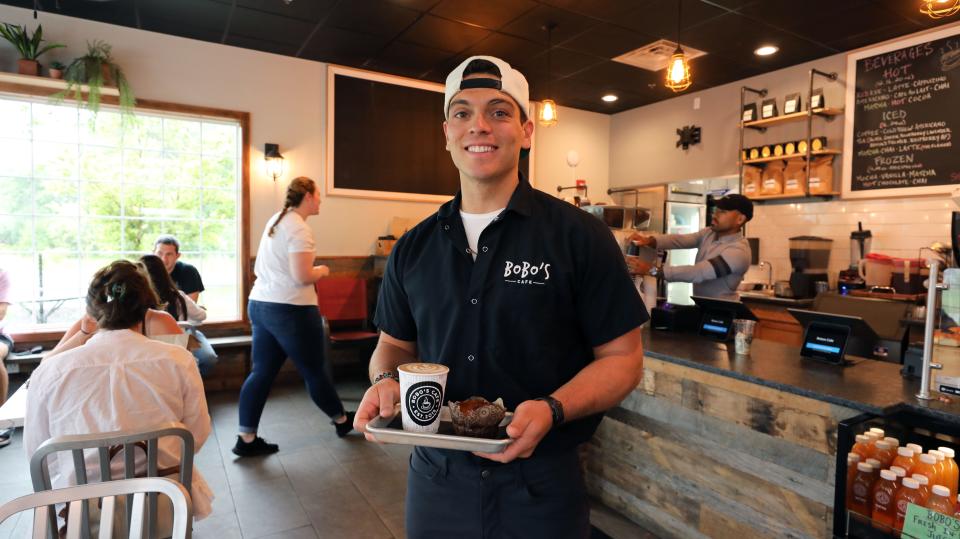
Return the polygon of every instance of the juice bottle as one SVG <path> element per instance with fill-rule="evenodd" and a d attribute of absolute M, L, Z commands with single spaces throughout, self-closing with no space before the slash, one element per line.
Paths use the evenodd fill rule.
<path fill-rule="evenodd" d="M 851 450 L 851 452 L 856 453 L 861 456 L 861 460 L 871 457 L 869 446 L 870 438 L 863 434 L 855 436 L 856 441 Z"/>
<path fill-rule="evenodd" d="M 851 452 L 852 453 L 848 453 L 847 462 L 846 494 L 846 500 L 852 499 L 851 498 L 853 479 L 857 472 L 857 465 L 862 458 L 859 454 Z"/>
<path fill-rule="evenodd" d="M 867 516 L 871 514 L 871 502 L 870 497 L 875 480 L 873 466 L 862 462 L 857 465 L 857 472 L 853 479 L 850 499 L 847 500 L 847 506 L 848 510 L 853 511 L 861 515 Z"/>
<path fill-rule="evenodd" d="M 874 480 L 879 480 L 879 473 L 881 469 L 881 462 L 874 458 L 868 458 L 865 462 L 870 465 L 873 469 Z"/>
<path fill-rule="evenodd" d="M 920 462 L 913 468 L 911 475 L 916 475 L 918 474 L 927 476 L 931 482 L 936 479 L 938 475 L 936 465 L 936 457 L 929 454 L 921 454 L 919 458 Z"/>
<path fill-rule="evenodd" d="M 891 465 L 891 468 L 895 466 L 899 467 L 905 470 L 905 473 L 909 475 L 914 466 L 914 462 L 913 458 L 914 454 L 913 450 L 907 447 L 899 447 L 897 451 L 897 455 Z"/>
<path fill-rule="evenodd" d="M 960 483 L 960 469 L 955 460 L 955 451 L 951 448 L 942 446 L 937 449 L 945 455 L 945 467 L 946 473 L 945 484 L 950 490 L 951 495 L 956 495 L 958 492 L 958 487 Z"/>
<path fill-rule="evenodd" d="M 906 471 L 904 468 L 897 466 L 891 466 L 889 469 L 895 473 L 897 477 L 897 481 L 898 489 L 902 484 L 902 479 L 907 476 Z"/>
<path fill-rule="evenodd" d="M 909 478 L 904 478 L 902 487 L 897 492 L 895 496 L 896 514 L 894 526 L 897 531 L 902 530 L 909 503 L 919 505 L 923 505 L 922 496 L 918 489 L 919 485 L 915 479 Z"/>
<path fill-rule="evenodd" d="M 876 450 L 875 445 L 876 442 L 882 439 L 882 435 L 875 432 L 868 432 L 864 434 L 868 437 L 868 442 L 867 446 L 869 455 L 869 457 L 873 457 Z"/>
<path fill-rule="evenodd" d="M 882 439 L 884 440 L 883 441 L 890 443 L 894 449 L 895 453 L 900 444 L 898 439 L 893 437 L 886 437 Z"/>
<path fill-rule="evenodd" d="M 931 487 L 936 484 L 946 485 L 945 477 L 946 473 L 945 466 L 945 458 L 942 452 L 935 450 L 931 450 L 927 452 L 934 456 L 937 460 L 935 467 L 937 478 L 931 478 Z"/>
<path fill-rule="evenodd" d="M 872 519 L 874 523 L 890 529 L 894 526 L 896 517 L 896 506 L 894 502 L 894 497 L 898 489 L 896 481 L 897 477 L 893 471 L 889 470 L 881 470 L 881 479 L 875 483 L 872 492 Z"/>
<path fill-rule="evenodd" d="M 932 495 L 925 505 L 925 507 L 936 512 L 949 516 L 953 516 L 955 509 L 952 502 L 950 500 L 950 491 L 946 486 L 940 485 L 935 485 L 932 490 Z"/>
<path fill-rule="evenodd" d="M 928 477 L 920 474 L 915 474 L 911 477 L 918 482 L 918 490 L 921 494 L 923 503 L 926 503 L 930 496 L 931 492 L 931 486 Z"/>
<path fill-rule="evenodd" d="M 870 428 L 867 433 L 871 433 L 876 434 L 878 439 L 882 439 L 885 435 L 885 431 L 883 429 L 879 428 Z"/>
<path fill-rule="evenodd" d="M 885 441 L 880 440 L 875 443 L 875 447 L 874 458 L 880 461 L 881 465 L 880 469 L 885 469 L 890 466 L 897 455 L 897 451 L 896 447 Z"/>
<path fill-rule="evenodd" d="M 914 454 L 913 458 L 915 467 L 919 462 L 919 455 L 923 454 L 922 446 L 918 444 L 909 443 L 904 446 L 914 450 Z"/>

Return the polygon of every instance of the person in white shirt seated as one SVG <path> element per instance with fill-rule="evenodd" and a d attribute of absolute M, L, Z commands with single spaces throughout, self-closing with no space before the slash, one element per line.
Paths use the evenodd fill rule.
<path fill-rule="evenodd" d="M 45 440 L 59 436 L 103 433 L 141 428 L 170 421 L 182 422 L 194 436 L 195 452 L 199 452 L 211 432 L 211 422 L 200 376 L 193 356 L 184 348 L 150 339 L 143 333 L 150 306 L 159 302 L 149 282 L 138 266 L 128 261 L 118 260 L 98 271 L 90 284 L 86 299 L 88 316 L 78 322 L 78 334 L 87 337 L 83 344 L 62 351 L 54 357 L 45 357 L 31 376 L 24 422 L 23 445 L 29 458 Z M 213 493 L 196 466 L 192 478 L 193 515 L 199 519 L 210 515 Z M 50 476 L 54 489 L 75 484 L 74 468 L 69 453 L 50 457 Z M 179 440 L 170 437 L 159 440 L 159 469 L 176 468 L 180 462 Z M 100 475 L 96 452 L 88 452 L 86 462 L 89 481 L 100 481 Z M 123 477 L 123 457 L 119 453 L 113 460 L 113 477 Z M 137 450 L 137 472 L 145 471 L 144 454 Z M 92 319 L 96 325 L 87 327 Z"/>
<path fill-rule="evenodd" d="M 177 288 L 165 267 L 161 258 L 155 255 L 145 255 L 140 258 L 139 263 L 148 276 L 161 302 L 160 307 L 179 322 L 188 322 L 189 326 L 185 331 L 196 339 L 195 346 L 188 347 L 195 357 L 202 377 L 207 376 L 217 362 L 218 357 L 212 346 L 207 339 L 196 327 L 203 323 L 207 316 L 207 311 L 198 306 L 190 296 Z"/>

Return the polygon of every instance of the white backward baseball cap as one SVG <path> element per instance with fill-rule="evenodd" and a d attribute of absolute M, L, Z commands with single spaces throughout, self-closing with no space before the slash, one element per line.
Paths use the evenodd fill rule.
<path fill-rule="evenodd" d="M 448 112 L 450 103 L 454 96 L 462 90 L 474 88 L 489 88 L 498 90 L 507 94 L 515 100 L 523 112 L 529 117 L 529 87 L 526 79 L 519 71 L 513 68 L 506 62 L 498 58 L 490 56 L 472 56 L 461 63 L 447 76 L 445 85 L 444 108 L 444 116 Z M 486 76 L 463 80 L 464 72 L 467 66 L 475 60 L 484 60 L 493 64 L 499 72 L 500 81 Z"/>

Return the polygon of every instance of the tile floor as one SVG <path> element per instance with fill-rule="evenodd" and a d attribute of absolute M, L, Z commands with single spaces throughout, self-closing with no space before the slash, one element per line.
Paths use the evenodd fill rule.
<path fill-rule="evenodd" d="M 355 432 L 340 440 L 324 414 L 314 406 L 301 386 L 275 387 L 266 408 L 261 424 L 261 432 L 269 441 L 280 444 L 280 453 L 266 458 L 237 459 L 230 451 L 235 441 L 237 420 L 237 391 L 208 394 L 214 430 L 194 462 L 216 494 L 213 514 L 194 525 L 194 538 L 202 539 L 404 538 L 404 503 L 409 446 L 381 445 L 367 442 Z M 10 446 L 0 449 L 0 504 L 31 491 L 28 464 L 22 448 L 22 430 L 18 430 Z M 338 381 L 340 395 L 348 409 L 355 409 L 366 386 L 364 379 Z M 29 537 L 30 515 L 11 518 L 0 527 L 0 539 Z M 638 537 L 627 525 L 618 536 Z"/>

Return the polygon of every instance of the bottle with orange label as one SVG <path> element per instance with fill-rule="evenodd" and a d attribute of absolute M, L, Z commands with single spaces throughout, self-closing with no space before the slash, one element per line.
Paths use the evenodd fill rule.
<path fill-rule="evenodd" d="M 912 443 L 908 443 L 905 447 L 912 449 L 914 452 L 913 460 L 914 458 L 914 467 L 919 463 L 919 456 L 924 453 L 921 445 Z"/>
<path fill-rule="evenodd" d="M 881 469 L 881 462 L 874 458 L 868 458 L 865 462 L 872 466 L 873 470 L 874 480 L 878 480 Z"/>
<path fill-rule="evenodd" d="M 955 511 L 954 505 L 950 500 L 950 491 L 946 486 L 940 485 L 935 485 L 932 489 L 932 494 L 924 506 L 931 510 L 951 517 Z"/>
<path fill-rule="evenodd" d="M 881 470 L 881 479 L 875 483 L 872 492 L 871 500 L 872 504 L 872 518 L 875 527 L 880 527 L 883 529 L 894 527 L 896 516 L 896 506 L 894 502 L 894 497 L 897 491 L 897 476 L 892 470 Z"/>
<path fill-rule="evenodd" d="M 888 442 L 881 440 L 874 443 L 875 451 L 873 457 L 881 462 L 880 470 L 888 468 L 892 463 L 897 455 L 897 450 L 896 446 L 893 446 Z"/>
<path fill-rule="evenodd" d="M 909 504 L 912 503 L 916 505 L 923 505 L 923 500 L 922 495 L 919 490 L 919 483 L 914 478 L 904 478 L 902 487 L 897 492 L 895 496 L 896 515 L 895 519 L 894 528 L 898 531 L 902 530 Z"/>
<path fill-rule="evenodd" d="M 852 492 L 853 480 L 857 472 L 857 465 L 862 458 L 860 454 L 851 452 L 847 456 L 847 467 L 846 490 L 846 499 L 850 501 Z"/>
<path fill-rule="evenodd" d="M 889 469 L 895 473 L 897 477 L 897 482 L 898 488 L 902 486 L 902 482 L 903 478 L 907 476 L 906 470 L 904 468 L 897 466 L 891 466 Z"/>
<path fill-rule="evenodd" d="M 856 442 L 851 449 L 851 452 L 855 453 L 861 456 L 861 460 L 864 460 L 872 455 L 869 447 L 870 437 L 864 434 L 860 434 L 855 437 Z"/>
<path fill-rule="evenodd" d="M 931 487 L 935 484 L 940 484 L 944 485 L 946 484 L 945 480 L 946 470 L 945 458 L 942 452 L 935 450 L 931 450 L 927 452 L 934 456 L 937 461 L 935 467 L 937 478 L 931 478 Z"/>
<path fill-rule="evenodd" d="M 926 503 L 930 496 L 931 492 L 931 485 L 930 481 L 927 476 L 920 474 L 914 474 L 911 478 L 917 481 L 919 486 L 918 489 L 922 496 L 923 503 Z"/>
<path fill-rule="evenodd" d="M 872 458 L 874 455 L 876 450 L 875 446 L 876 442 L 882 440 L 883 436 L 879 433 L 870 431 L 863 434 L 868 437 L 867 450 L 869 454 L 868 456 Z"/>
<path fill-rule="evenodd" d="M 931 483 L 938 477 L 938 472 L 936 464 L 936 458 L 934 455 L 926 454 L 921 454 L 919 457 L 919 463 L 915 465 L 911 475 L 919 474 L 928 477 Z"/>
<path fill-rule="evenodd" d="M 944 484 L 949 488 L 952 496 L 956 495 L 958 492 L 958 486 L 960 486 L 960 468 L 955 460 L 955 451 L 951 448 L 942 446 L 937 449 L 945 455 L 945 465 L 946 475 Z"/>
<path fill-rule="evenodd" d="M 873 465 L 861 462 L 857 464 L 857 472 L 853 479 L 850 498 L 846 501 L 848 510 L 853 511 L 861 515 L 868 516 L 871 514 L 870 505 L 871 501 L 870 498 L 875 481 Z"/>
<path fill-rule="evenodd" d="M 914 454 L 913 450 L 907 447 L 899 447 L 897 450 L 897 455 L 891 464 L 891 468 L 897 466 L 904 469 L 906 474 L 910 475 L 914 465 L 914 459 L 913 461 Z"/>

